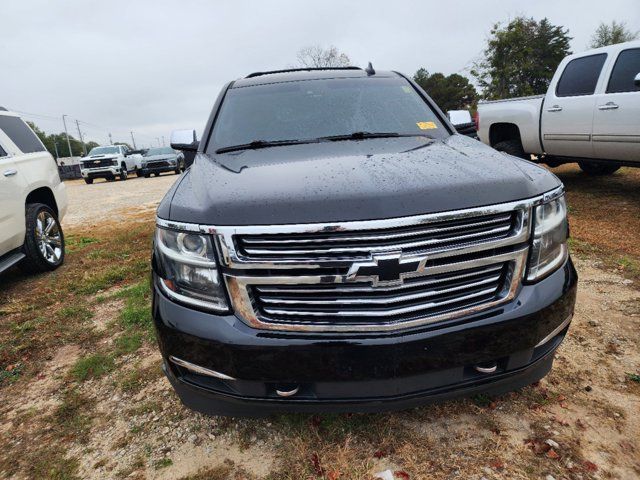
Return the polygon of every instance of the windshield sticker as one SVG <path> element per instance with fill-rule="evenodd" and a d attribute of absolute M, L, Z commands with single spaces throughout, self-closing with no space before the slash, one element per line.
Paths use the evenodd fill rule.
<path fill-rule="evenodd" d="M 435 122 L 430 121 L 428 122 L 417 122 L 416 124 L 421 130 L 436 129 L 437 129 L 437 124 L 436 126 Z"/>

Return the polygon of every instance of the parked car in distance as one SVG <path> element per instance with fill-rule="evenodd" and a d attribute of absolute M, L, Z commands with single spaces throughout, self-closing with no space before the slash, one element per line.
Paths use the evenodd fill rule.
<path fill-rule="evenodd" d="M 640 167 L 640 41 L 633 41 L 595 49 L 568 56 L 559 65 L 548 88 L 546 95 L 482 102 L 478 104 L 480 140 L 495 148 L 522 158 L 530 159 L 533 153 L 541 161 L 553 166 L 576 161 L 585 173 L 595 175 L 604 175 L 613 173 L 623 165 Z"/>
<path fill-rule="evenodd" d="M 136 172 L 136 162 L 140 160 L 141 155 L 134 153 L 125 145 L 110 145 L 96 147 L 91 150 L 88 155 L 80 159 L 81 171 L 81 175 L 87 184 L 92 184 L 95 178 L 104 178 L 108 181 L 113 181 L 117 176 L 122 181 L 127 180 L 129 172 Z"/>
<path fill-rule="evenodd" d="M 457 131 L 418 84 L 400 73 L 353 68 L 310 69 L 255 73 L 224 86 L 198 144 L 193 144 L 194 130 L 173 133 L 172 148 L 198 151 L 193 164 L 159 203 L 152 261 L 153 316 L 167 377 L 186 406 L 209 414 L 260 415 L 281 411 L 371 411 L 406 408 L 459 395 L 506 392 L 539 380 L 551 369 L 555 350 L 563 340 L 573 313 L 578 278 L 568 253 L 566 207 L 562 182 L 543 167 L 499 152 Z"/>
<path fill-rule="evenodd" d="M 146 178 L 150 177 L 153 174 L 158 177 L 162 172 L 172 171 L 178 175 L 185 170 L 184 154 L 175 150 L 170 147 L 158 147 L 156 148 L 150 148 L 144 155 L 141 160 L 140 174 Z"/>
<path fill-rule="evenodd" d="M 19 116 L 0 107 L 0 273 L 17 264 L 29 272 L 40 272 L 54 270 L 63 263 L 65 252 L 64 234 L 60 223 L 67 209 L 67 198 L 65 186 L 60 179 L 56 162 L 32 130 Z"/>

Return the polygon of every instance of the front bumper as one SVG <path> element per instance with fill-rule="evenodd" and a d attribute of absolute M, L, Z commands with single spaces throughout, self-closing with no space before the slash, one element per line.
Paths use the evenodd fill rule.
<path fill-rule="evenodd" d="M 83 178 L 105 178 L 114 177 L 121 174 L 121 170 L 120 166 L 109 166 L 107 167 L 103 167 L 88 169 L 81 169 L 81 174 Z"/>
<path fill-rule="evenodd" d="M 395 332 L 355 334 L 276 332 L 252 329 L 232 315 L 219 316 L 194 310 L 175 303 L 167 298 L 156 288 L 154 275 L 153 315 L 164 360 L 164 370 L 184 404 L 195 410 L 210 414 L 252 416 L 287 411 L 318 412 L 373 411 L 409 408 L 430 402 L 477 393 L 501 394 L 539 380 L 550 370 L 555 350 L 564 338 L 574 307 L 578 275 L 569 259 L 562 268 L 534 285 L 524 285 L 516 298 L 510 303 L 467 317 L 414 329 Z M 235 380 L 225 380 L 195 373 L 169 361 L 170 355 L 229 376 Z M 478 372 L 476 366 L 489 363 L 497 365 L 496 371 L 490 374 Z M 299 389 L 294 396 L 283 398 L 276 392 L 294 388 Z"/>

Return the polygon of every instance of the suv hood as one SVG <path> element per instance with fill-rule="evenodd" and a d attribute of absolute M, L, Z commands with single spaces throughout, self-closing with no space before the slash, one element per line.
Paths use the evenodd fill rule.
<path fill-rule="evenodd" d="M 562 183 L 549 171 L 532 163 L 498 152 L 476 140 L 460 135 L 453 135 L 443 141 L 416 137 L 333 142 L 249 150 L 217 155 L 199 154 L 190 169 L 169 191 L 158 208 L 158 217 L 175 221 L 214 225 L 245 225 L 332 222 L 389 218 L 468 208 L 512 201 L 532 197 L 556 188 Z"/>

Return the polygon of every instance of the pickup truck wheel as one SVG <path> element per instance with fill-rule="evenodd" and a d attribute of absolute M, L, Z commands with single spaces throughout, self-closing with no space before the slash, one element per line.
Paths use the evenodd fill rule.
<path fill-rule="evenodd" d="M 620 167 L 620 165 L 613 164 L 611 165 L 598 163 L 582 162 L 577 162 L 581 170 L 588 175 L 595 176 L 603 176 L 612 174 L 617 171 Z"/>
<path fill-rule="evenodd" d="M 25 258 L 21 264 L 22 269 L 29 272 L 42 272 L 54 270 L 64 262 L 65 249 L 64 234 L 54 211 L 43 203 L 26 204 L 26 231 L 24 247 Z"/>
<path fill-rule="evenodd" d="M 121 172 L 119 176 L 119 178 L 122 182 L 123 181 L 127 180 L 128 176 L 127 168 L 125 164 L 122 164 L 121 167 Z"/>
<path fill-rule="evenodd" d="M 493 147 L 495 149 L 523 159 L 530 160 L 530 156 L 525 153 L 520 140 L 517 139 L 513 140 L 508 140 L 496 143 Z"/>
<path fill-rule="evenodd" d="M 88 184 L 92 184 L 93 182 L 93 178 L 84 178 L 85 183 Z"/>
<path fill-rule="evenodd" d="M 144 178 L 150 178 L 151 174 L 147 173 L 145 173 L 144 176 Z"/>

